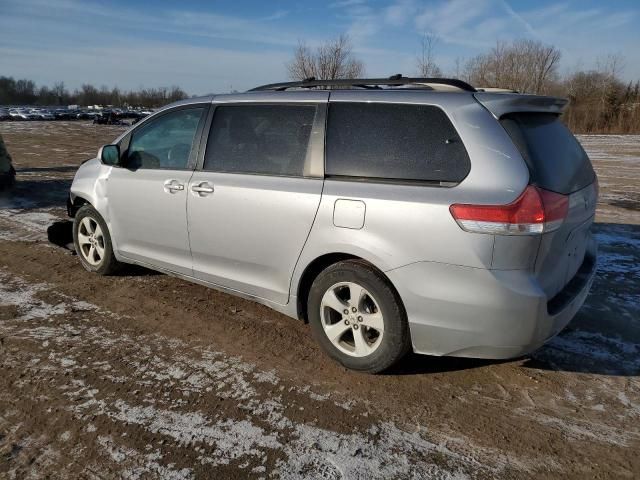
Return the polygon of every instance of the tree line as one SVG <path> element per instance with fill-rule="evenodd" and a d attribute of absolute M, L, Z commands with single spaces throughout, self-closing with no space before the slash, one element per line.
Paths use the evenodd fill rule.
<path fill-rule="evenodd" d="M 94 105 L 110 105 L 118 107 L 125 106 L 155 108 L 188 97 L 187 93 L 176 86 L 168 88 L 145 88 L 137 90 L 123 91 L 116 87 L 110 88 L 105 86 L 98 88 L 89 84 L 84 84 L 79 88 L 69 91 L 62 82 L 55 83 L 53 87 L 43 86 L 37 87 L 34 81 L 26 79 L 15 79 L 11 77 L 0 76 L 0 105 L 29 105 L 58 106 L 79 105 L 83 106 Z"/>
<path fill-rule="evenodd" d="M 507 42 L 499 42 L 488 51 L 465 60 L 456 58 L 452 71 L 444 71 L 438 63 L 436 53 L 439 37 L 425 33 L 421 39 L 415 63 L 415 74 L 424 77 L 451 77 L 463 79 L 476 87 L 490 87 L 510 89 L 524 93 L 560 96 L 570 99 L 570 103 L 562 118 L 575 133 L 640 133 L 640 81 L 624 82 L 621 78 L 624 59 L 616 54 L 599 59 L 591 69 L 576 69 L 565 74 L 560 74 L 561 51 L 555 47 L 538 41 L 523 39 Z M 38 86 L 31 80 L 0 76 L 0 105 L 99 105 L 157 107 L 188 97 L 187 93 L 177 86 L 166 88 L 154 88 L 126 91 L 105 86 L 98 88 L 87 83 L 70 92 L 62 82 L 49 86 Z M 366 65 L 355 56 L 349 37 L 342 35 L 313 49 L 301 42 L 294 51 L 292 59 L 286 66 L 290 79 L 301 80 L 311 77 L 319 79 L 353 78 L 365 76 Z"/>
<path fill-rule="evenodd" d="M 499 42 L 488 51 L 465 60 L 455 59 L 453 71 L 444 72 L 436 60 L 437 37 L 426 33 L 421 39 L 419 52 L 416 58 L 416 75 L 423 77 L 451 77 L 463 79 L 476 87 L 487 87 L 508 89 L 523 93 L 559 96 L 568 98 L 570 102 L 562 117 L 571 130 L 577 133 L 640 133 L 640 81 L 624 82 L 621 78 L 624 59 L 618 55 L 610 55 L 598 60 L 593 68 L 575 70 L 561 75 L 559 70 L 561 53 L 556 47 L 532 40 L 522 39 L 511 42 Z M 354 54 L 352 46 L 347 36 L 343 35 L 312 50 L 302 42 L 294 52 L 293 58 L 287 67 L 291 80 L 301 80 L 311 77 L 318 79 L 353 78 L 365 76 L 365 65 Z"/>

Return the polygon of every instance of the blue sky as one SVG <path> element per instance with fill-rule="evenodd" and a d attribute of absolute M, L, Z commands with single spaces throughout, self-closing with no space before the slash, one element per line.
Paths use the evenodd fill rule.
<path fill-rule="evenodd" d="M 298 42 L 304 40 L 310 47 L 343 33 L 350 34 L 356 55 L 365 62 L 368 76 L 386 76 L 396 73 L 415 74 L 421 34 L 426 31 L 437 35 L 436 60 L 445 72 L 454 72 L 456 59 L 463 61 L 490 48 L 498 41 L 525 37 L 556 45 L 562 52 L 562 71 L 593 67 L 599 57 L 612 53 L 625 56 L 623 78 L 640 80 L 640 4 L 637 0 L 600 2 L 589 0 L 563 2 L 499 0 L 410 0 L 248 1 L 210 1 L 184 0 L 177 2 L 156 0 L 98 2 L 90 0 L 0 0 L 0 74 L 34 79 L 39 85 L 62 81 L 71 89 L 87 82 L 97 85 L 118 86 L 125 89 L 178 85 L 191 94 L 244 90 L 263 83 L 286 80 L 285 66 Z"/>

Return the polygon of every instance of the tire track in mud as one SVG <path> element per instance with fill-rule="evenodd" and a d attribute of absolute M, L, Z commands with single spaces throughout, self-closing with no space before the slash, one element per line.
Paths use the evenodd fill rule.
<path fill-rule="evenodd" d="M 9 463 L 5 472 L 19 476 L 32 466 L 23 464 L 26 453 L 37 458 L 41 467 L 71 474 L 96 475 L 100 472 L 118 472 L 131 479 L 150 474 L 168 478 L 184 478 L 215 473 L 230 477 L 275 475 L 281 478 L 299 478 L 319 475 L 325 478 L 462 478 L 468 475 L 494 476 L 501 467 L 484 465 L 431 441 L 424 432 L 407 433 L 390 422 L 383 422 L 356 406 L 344 406 L 330 397 L 283 381 L 272 371 L 263 371 L 238 358 L 231 358 L 209 349 L 190 347 L 181 341 L 156 334 L 139 334 L 132 328 L 122 328 L 123 317 L 57 292 L 47 283 L 33 284 L 0 269 L 0 334 L 3 339 L 2 368 L 9 373 L 4 388 L 25 401 L 12 409 L 6 393 L 0 400 L 6 408 L 3 447 L 8 444 L 12 428 L 29 432 L 27 437 L 12 443 L 21 451 Z M 44 410 L 52 416 L 34 424 L 19 418 L 27 411 Z M 79 454 L 89 462 L 66 464 L 67 458 Z"/>

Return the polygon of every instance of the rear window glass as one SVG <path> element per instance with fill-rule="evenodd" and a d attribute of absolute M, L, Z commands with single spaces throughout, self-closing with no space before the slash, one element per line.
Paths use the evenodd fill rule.
<path fill-rule="evenodd" d="M 470 169 L 470 161 L 463 143 L 452 124 L 442 110 L 434 106 L 372 103 L 337 103 L 330 103 L 327 132 L 326 174 L 332 176 L 338 176 L 440 182 L 459 182 L 465 178 Z"/>
<path fill-rule="evenodd" d="M 513 113 L 502 117 L 500 121 L 522 154 L 530 172 L 531 183 L 547 190 L 564 194 L 568 194 L 590 185 L 596 179 L 590 160 L 579 142 L 555 114 L 535 113 Z"/>

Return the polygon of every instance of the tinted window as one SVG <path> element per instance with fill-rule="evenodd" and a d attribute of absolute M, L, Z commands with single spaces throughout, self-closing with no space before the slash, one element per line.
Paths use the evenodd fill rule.
<path fill-rule="evenodd" d="M 591 164 L 585 152 L 577 140 L 559 119 L 557 115 L 540 113 L 515 113 L 502 117 L 500 121 L 511 137 L 523 156 L 528 166 L 530 173 L 531 183 L 545 189 L 560 193 L 567 194 L 588 186 L 594 181 L 595 175 Z"/>
<path fill-rule="evenodd" d="M 189 159 L 197 127 L 205 108 L 201 107 L 178 110 L 162 115 L 156 119 L 150 120 L 134 131 L 127 153 L 127 168 L 160 169 L 183 169 L 188 167 Z"/>
<path fill-rule="evenodd" d="M 305 159 L 316 108 L 315 106 L 293 105 L 247 105 L 245 106 L 220 106 L 216 108 L 207 146 L 204 170 L 275 175 L 303 176 Z"/>
<path fill-rule="evenodd" d="M 442 110 L 437 107 L 418 105 L 348 103 L 332 103 L 329 108 L 327 139 L 326 171 L 329 175 L 426 181 L 459 182 L 469 173 L 470 162 L 464 145 L 453 126 Z"/>

